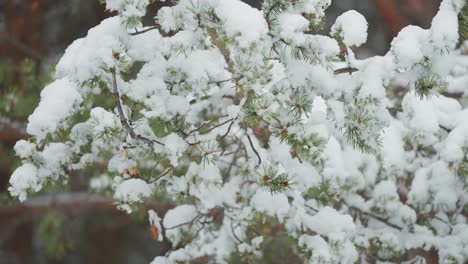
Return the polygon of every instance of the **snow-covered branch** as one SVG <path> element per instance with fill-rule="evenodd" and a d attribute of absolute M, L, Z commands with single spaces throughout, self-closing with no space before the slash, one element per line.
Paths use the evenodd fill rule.
<path fill-rule="evenodd" d="M 330 0 L 264 0 L 260 11 L 238 0 L 179 0 L 160 8 L 151 27 L 140 25 L 150 0 L 106 0 L 106 8 L 118 14 L 107 19 L 70 45 L 57 65 L 55 81 L 44 88 L 39 105 L 29 119 L 27 130 L 32 139 L 18 141 L 14 149 L 23 162 L 11 176 L 9 192 L 22 201 L 52 183 L 67 180 L 70 171 L 92 169 L 91 189 L 113 197 L 114 205 L 129 213 L 154 200 L 162 200 L 175 205 L 164 214 L 149 210 L 152 237 L 169 242 L 173 247 L 165 255 L 156 257 L 152 264 L 181 263 L 204 259 L 217 263 L 260 261 L 273 240 L 309 263 L 355 263 L 366 259 L 395 263 L 419 260 L 415 254 L 431 247 L 437 252 L 440 263 L 465 263 L 468 259 L 467 199 L 468 195 L 468 111 L 466 107 L 468 90 L 468 43 L 465 38 L 467 10 L 464 0 L 443 0 L 429 30 L 410 25 L 399 31 L 386 55 L 359 60 L 354 54 L 355 48 L 366 44 L 368 25 L 365 18 L 353 9 L 337 18 L 328 35 L 319 35 Z"/>

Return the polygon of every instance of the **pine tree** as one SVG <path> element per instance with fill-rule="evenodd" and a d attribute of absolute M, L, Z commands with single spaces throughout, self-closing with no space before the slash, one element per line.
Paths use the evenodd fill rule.
<path fill-rule="evenodd" d="M 368 25 L 364 17 L 354 10 L 337 17 L 329 36 L 319 35 L 330 0 L 264 0 L 260 11 L 240 1 L 181 0 L 159 10 L 152 26 L 140 25 L 150 0 L 106 0 L 106 8 L 118 14 L 89 31 L 87 36 L 71 44 L 57 65 L 56 80 L 43 89 L 39 105 L 30 117 L 27 130 L 32 139 L 16 143 L 15 149 L 22 162 L 11 177 L 10 193 L 22 201 L 51 183 L 67 179 L 70 171 L 83 170 L 105 159 L 107 167 L 93 171 L 93 182 L 111 192 L 117 207 L 129 213 L 141 209 L 144 202 L 157 199 L 177 204 L 161 218 L 153 211 L 149 211 L 152 235 L 173 245 L 165 255 L 156 257 L 152 263 L 183 263 L 206 257 L 215 263 L 265 261 L 278 252 L 269 249 L 276 242 L 310 263 L 354 263 L 369 258 L 380 261 L 403 262 L 413 248 L 436 248 L 441 263 L 463 263 L 467 261 L 466 163 L 468 144 L 468 116 L 466 108 L 466 44 L 464 40 L 466 9 L 465 0 L 444 0 L 429 30 L 409 25 L 393 40 L 388 54 L 363 60 L 355 59 L 354 50 L 366 42 Z"/>

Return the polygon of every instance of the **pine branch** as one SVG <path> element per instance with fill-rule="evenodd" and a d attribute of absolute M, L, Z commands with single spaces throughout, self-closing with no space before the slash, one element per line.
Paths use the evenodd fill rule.
<path fill-rule="evenodd" d="M 143 143 L 151 144 L 155 143 L 164 146 L 164 143 L 161 142 L 157 140 L 147 138 L 143 136 L 139 135 L 136 134 L 133 129 L 130 125 L 124 114 L 123 108 L 122 108 L 120 96 L 118 92 L 116 74 L 116 69 L 112 67 L 111 71 L 112 77 L 113 91 L 117 109 L 118 109 L 120 120 L 125 129 L 130 135 L 133 139 L 135 139 L 145 142 Z"/>

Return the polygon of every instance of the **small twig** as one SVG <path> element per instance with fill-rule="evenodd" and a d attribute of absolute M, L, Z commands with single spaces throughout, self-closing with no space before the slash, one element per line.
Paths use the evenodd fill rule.
<path fill-rule="evenodd" d="M 233 121 L 235 118 L 232 118 L 212 127 L 200 134 L 206 134 L 215 129 L 216 128 L 220 127 L 228 123 L 229 122 Z M 200 126 L 200 127 L 194 129 L 188 133 L 185 137 L 186 138 L 193 133 L 199 130 L 207 124 L 211 123 L 210 121 L 209 123 L 205 123 L 201 125 Z M 191 142 L 190 142 L 186 140 L 185 141 L 188 145 L 193 146 L 197 145 L 201 143 L 201 141 Z"/>
<path fill-rule="evenodd" d="M 230 225 L 233 237 L 239 242 L 237 243 L 246 243 L 238 237 L 235 233 L 235 227 L 233 225 L 234 223 L 232 219 L 231 218 Z"/>
<path fill-rule="evenodd" d="M 234 123 L 234 121 L 233 119 L 228 127 L 227 132 L 226 130 L 225 134 L 224 134 L 217 140 L 219 141 L 223 140 L 230 132 L 232 127 Z"/>
<path fill-rule="evenodd" d="M 247 134 L 247 137 L 250 145 L 252 149 L 256 155 L 258 159 L 259 164 L 259 166 L 262 162 L 261 158 L 259 154 L 253 145 L 253 143 L 251 139 L 250 135 Z"/>
<path fill-rule="evenodd" d="M 337 75 L 345 73 L 349 73 L 350 74 L 354 72 L 358 71 L 358 69 L 351 67 L 345 67 L 347 68 L 343 68 L 334 70 L 334 74 Z"/>
<path fill-rule="evenodd" d="M 173 170 L 173 167 L 172 166 L 169 168 L 153 180 L 153 183 L 157 181 L 168 174 Z"/>
<path fill-rule="evenodd" d="M 244 154 L 244 156 L 246 160 L 247 161 L 249 157 L 247 150 L 247 149 L 244 143 L 240 140 L 240 142 L 239 140 L 240 144 L 242 147 Z M 236 139 L 238 139 L 237 136 Z"/>
<path fill-rule="evenodd" d="M 457 99 L 461 99 L 463 97 L 464 93 L 462 92 L 443 92 L 442 95 L 443 95 L 450 98 Z"/>
<path fill-rule="evenodd" d="M 440 128 L 444 130 L 448 133 L 450 133 L 452 130 L 444 126 L 440 125 L 439 126 Z"/>
<path fill-rule="evenodd" d="M 213 126 L 206 131 L 200 134 L 206 134 L 217 128 L 222 126 L 232 121 L 233 121 L 234 118 L 230 118 L 232 119 L 229 119 L 217 125 Z M 203 124 L 199 127 L 195 129 L 194 129 L 188 133 L 188 135 L 192 134 L 192 133 L 197 131 L 201 129 L 201 128 L 207 123 Z"/>
<path fill-rule="evenodd" d="M 211 123 L 215 121 L 211 121 L 209 122 L 203 122 L 200 126 L 193 129 L 187 133 L 185 137 L 187 137 L 193 133 L 200 130 L 202 128 L 207 125 L 211 124 Z"/>
<path fill-rule="evenodd" d="M 130 33 L 129 34 L 133 36 L 134 36 L 138 35 L 143 34 L 152 30 L 153 30 L 157 29 L 162 36 L 165 37 L 170 37 L 175 35 L 177 33 L 172 31 L 169 32 L 165 32 L 165 31 L 161 29 L 161 26 L 157 24 L 157 25 L 152 26 L 143 30 Z"/>
<path fill-rule="evenodd" d="M 149 31 L 154 30 L 159 28 L 155 25 L 155 26 L 150 27 L 140 31 L 139 32 L 136 28 L 135 31 L 136 32 L 128 33 L 133 36 L 143 34 Z"/>
<path fill-rule="evenodd" d="M 240 152 L 241 148 L 240 144 L 239 143 L 238 147 L 234 153 L 234 155 L 231 162 L 230 162 L 229 166 L 227 170 L 226 177 L 230 177 L 229 176 L 234 165 L 237 164 L 237 160 L 239 152 Z"/>
<path fill-rule="evenodd" d="M 181 227 L 185 225 L 191 225 L 189 226 L 194 225 L 192 224 L 203 216 L 201 214 L 197 214 L 194 218 L 186 222 L 181 223 L 177 225 L 169 227 L 165 227 L 165 230 L 169 230 Z"/>
<path fill-rule="evenodd" d="M 402 107 L 399 105 L 395 105 L 387 107 L 387 110 L 396 112 L 400 112 L 402 111 Z"/>
<path fill-rule="evenodd" d="M 191 146 L 195 146 L 201 143 L 203 141 L 190 142 L 186 140 L 185 141 L 186 143 Z"/>
<path fill-rule="evenodd" d="M 394 228 L 400 231 L 404 230 L 403 229 L 402 227 L 396 225 L 389 222 L 385 219 L 381 217 L 377 216 L 365 211 L 363 211 L 360 209 L 354 206 L 349 206 L 350 209 L 358 212 L 362 215 L 364 215 L 372 218 L 381 222 L 382 223 L 386 224 L 386 225 Z"/>
<path fill-rule="evenodd" d="M 314 211 L 314 212 L 318 212 L 318 210 L 306 204 L 305 203 L 305 207 L 306 207 Z"/>
<path fill-rule="evenodd" d="M 298 157 L 299 162 L 302 163 L 303 163 L 303 162 L 299 155 L 297 155 L 297 152 L 295 156 L 297 159 Z"/>
<path fill-rule="evenodd" d="M 439 221 L 444 223 L 449 227 L 450 231 L 450 234 L 453 230 L 453 229 L 450 223 L 444 220 L 436 215 L 432 216 L 435 218 L 433 219 L 439 220 Z"/>
<path fill-rule="evenodd" d="M 234 118 L 230 118 L 232 119 L 229 119 L 221 123 L 210 128 L 206 131 L 201 134 L 204 134 L 208 133 L 215 129 L 224 125 L 234 120 Z"/>
<path fill-rule="evenodd" d="M 119 113 L 120 120 L 125 129 L 130 135 L 133 139 L 137 139 L 144 142 L 148 144 L 156 143 L 160 145 L 164 146 L 164 143 L 161 142 L 156 140 L 147 138 L 136 134 L 133 129 L 130 125 L 124 114 L 120 99 L 120 96 L 118 92 L 117 86 L 116 71 L 114 67 L 111 71 L 113 80 L 113 91 L 116 103 L 117 108 Z"/>
<path fill-rule="evenodd" d="M 217 84 L 217 85 L 221 84 L 225 82 L 236 80 L 236 78 L 231 78 L 227 79 L 218 81 L 211 81 L 207 83 L 209 84 Z"/>

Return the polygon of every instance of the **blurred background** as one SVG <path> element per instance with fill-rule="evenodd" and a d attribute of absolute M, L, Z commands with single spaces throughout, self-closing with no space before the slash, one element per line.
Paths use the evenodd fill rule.
<path fill-rule="evenodd" d="M 90 194 L 89 189 L 90 178 L 96 174 L 92 171 L 76 173 L 70 176 L 70 181 L 63 186 L 51 187 L 21 204 L 10 198 L 7 191 L 9 178 L 12 172 L 20 163 L 11 150 L 18 139 L 28 139 L 25 130 L 28 115 L 32 113 L 38 102 L 41 89 L 50 81 L 56 63 L 65 49 L 73 40 L 86 36 L 87 30 L 113 14 L 105 11 L 104 7 L 95 0 L 0 0 L 0 264 L 33 263 L 130 263 L 134 264 L 148 263 L 157 255 L 163 254 L 169 245 L 159 243 L 152 239 L 145 209 L 153 208 L 162 216 L 172 205 L 162 202 L 146 205 L 141 211 L 129 216 L 115 209 L 110 198 L 104 194 Z M 438 8 L 440 0 L 333 0 L 332 6 L 327 9 L 327 27 L 322 34 L 328 34 L 330 28 L 337 16 L 347 10 L 354 9 L 363 14 L 369 22 L 369 35 L 367 43 L 357 50 L 357 56 L 363 58 L 375 55 L 383 55 L 388 49 L 391 41 L 401 28 L 409 24 L 419 25 L 424 28 L 430 27 L 431 20 Z M 149 7 L 147 21 L 156 14 L 158 7 L 157 3 Z M 253 7 L 259 7 L 259 0 L 244 0 Z"/>

